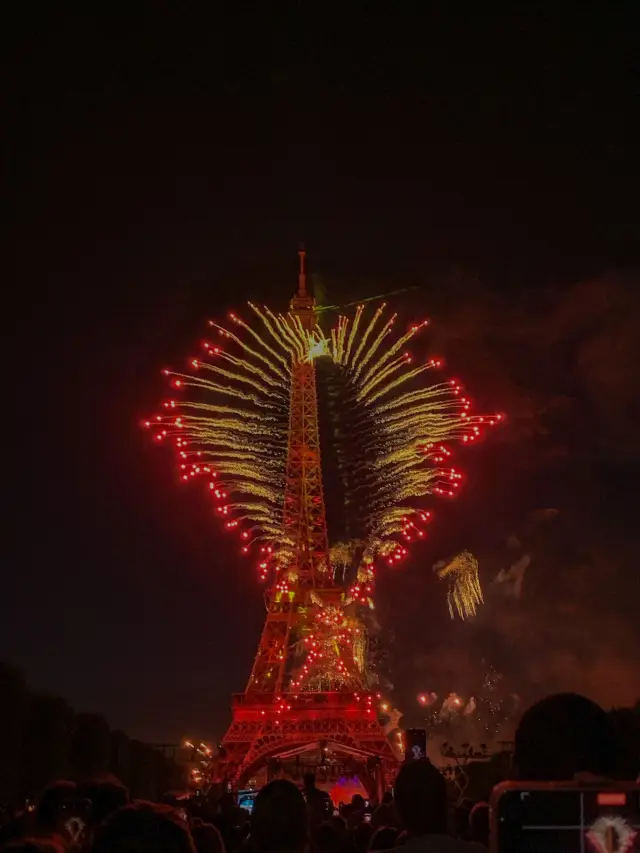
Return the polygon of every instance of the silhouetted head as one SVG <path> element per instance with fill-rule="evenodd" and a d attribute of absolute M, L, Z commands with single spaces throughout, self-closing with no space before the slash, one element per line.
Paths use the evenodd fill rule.
<path fill-rule="evenodd" d="M 53 832 L 60 829 L 71 815 L 76 801 L 77 788 L 75 782 L 59 780 L 46 787 L 39 796 L 35 811 L 35 826 L 39 832 Z"/>
<path fill-rule="evenodd" d="M 194 844 L 187 825 L 172 807 L 145 802 L 137 802 L 119 809 L 97 827 L 91 853 L 196 853 Z"/>
<path fill-rule="evenodd" d="M 303 785 L 305 789 L 310 789 L 315 787 L 316 780 L 315 773 L 309 772 L 304 774 L 303 781 Z"/>
<path fill-rule="evenodd" d="M 342 846 L 343 836 L 336 825 L 331 822 L 325 822 L 319 827 L 315 833 L 313 847 L 316 853 L 339 853 Z"/>
<path fill-rule="evenodd" d="M 365 853 L 368 849 L 373 834 L 373 830 L 370 824 L 362 822 L 355 826 L 351 834 L 351 843 L 353 850 L 357 853 Z"/>
<path fill-rule="evenodd" d="M 375 831 L 370 840 L 368 850 L 371 851 L 377 851 L 390 850 L 395 847 L 398 835 L 398 831 L 396 828 L 387 826 L 379 829 Z"/>
<path fill-rule="evenodd" d="M 383 802 L 373 813 L 371 823 L 374 830 L 386 827 L 391 827 L 398 828 L 400 824 L 396 808 L 394 802 Z"/>
<path fill-rule="evenodd" d="M 469 818 L 469 840 L 481 843 L 488 848 L 489 843 L 490 825 L 490 818 L 489 805 L 485 801 L 477 804 L 472 808 Z"/>
<path fill-rule="evenodd" d="M 126 787 L 114 776 L 103 776 L 81 785 L 78 792 L 81 797 L 85 798 L 91 802 L 91 824 L 95 826 L 100 823 L 107 817 L 129 803 L 129 793 Z"/>
<path fill-rule="evenodd" d="M 192 820 L 191 832 L 197 853 L 226 853 L 224 842 L 220 833 L 216 827 L 201 820 Z"/>
<path fill-rule="evenodd" d="M 307 806 L 301 792 L 294 784 L 286 780 L 274 780 L 261 789 L 255 800 L 251 820 L 251 836 L 258 853 L 268 853 L 275 850 L 281 853 L 298 853 L 305 848 L 308 834 L 308 825 Z"/>
<path fill-rule="evenodd" d="M 469 825 L 469 818 L 472 805 L 464 802 L 459 804 L 453 809 L 452 816 L 452 821 L 453 831 L 456 837 L 463 840 L 467 838 L 467 836 Z"/>
<path fill-rule="evenodd" d="M 334 815 L 330 818 L 329 822 L 335 828 L 339 835 L 342 841 L 343 841 L 347 833 L 347 826 L 346 822 L 342 816 L 338 814 L 339 815 Z"/>
<path fill-rule="evenodd" d="M 599 776 L 608 776 L 613 773 L 616 757 L 616 743 L 612 725 L 606 713 L 595 703 L 583 696 L 571 692 L 549 696 L 532 705 L 524 714 L 516 731 L 514 760 L 519 779 L 535 781 L 559 781 L 572 779 L 577 773 L 586 772 Z"/>
<path fill-rule="evenodd" d="M 447 818 L 447 795 L 445 778 L 427 758 L 416 761 L 405 762 L 397 777 L 394 791 L 396 808 L 404 825 L 410 834 L 415 836 L 446 832 Z"/>
<path fill-rule="evenodd" d="M 219 802 L 219 808 L 222 813 L 230 811 L 234 811 L 237 806 L 235 796 L 231 793 L 227 792 L 220 797 Z"/>
<path fill-rule="evenodd" d="M 361 794 L 353 794 L 351 805 L 355 811 L 360 811 L 364 810 L 365 806 L 365 801 Z"/>

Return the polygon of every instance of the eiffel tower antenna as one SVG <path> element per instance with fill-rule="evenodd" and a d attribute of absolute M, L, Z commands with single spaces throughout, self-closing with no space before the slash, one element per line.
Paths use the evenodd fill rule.
<path fill-rule="evenodd" d="M 298 297 L 307 297 L 306 288 L 306 278 L 305 267 L 306 251 L 302 243 L 298 252 L 299 260 L 298 290 Z"/>

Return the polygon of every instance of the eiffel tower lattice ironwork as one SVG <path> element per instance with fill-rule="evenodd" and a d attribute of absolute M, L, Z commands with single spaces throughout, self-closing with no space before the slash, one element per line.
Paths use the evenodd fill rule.
<path fill-rule="evenodd" d="M 360 767 L 362 781 L 373 789 L 374 777 L 379 785 L 396 771 L 397 760 L 384 729 L 377 717 L 374 695 L 365 689 L 358 672 L 352 672 L 350 681 L 316 683 L 312 689 L 298 690 L 294 681 L 302 635 L 319 607 L 339 607 L 343 591 L 330 572 L 319 432 L 315 366 L 313 358 L 292 363 L 288 450 L 284 504 L 284 531 L 293 548 L 294 581 L 287 595 L 278 595 L 273 588 L 268 594 L 266 619 L 252 670 L 244 693 L 234 695 L 232 703 L 233 720 L 221 743 L 221 772 L 233 786 L 242 785 L 260 769 L 296 757 L 316 755 L 323 764 L 326 754 L 343 757 L 344 762 Z M 315 302 L 306 289 L 305 254 L 301 249 L 298 289 L 290 304 L 290 313 L 308 332 L 316 327 Z"/>

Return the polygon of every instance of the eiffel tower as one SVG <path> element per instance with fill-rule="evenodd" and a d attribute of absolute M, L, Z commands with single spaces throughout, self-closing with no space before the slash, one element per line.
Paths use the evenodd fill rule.
<path fill-rule="evenodd" d="M 274 587 L 268 592 L 266 620 L 245 692 L 232 696 L 232 722 L 221 743 L 220 774 L 234 787 L 241 786 L 267 767 L 267 778 L 288 763 L 354 768 L 371 795 L 395 774 L 398 762 L 382 725 L 378 722 L 376 696 L 364 683 L 363 673 L 352 667 L 345 677 L 333 680 L 330 676 L 308 680 L 300 690 L 301 672 L 309 673 L 309 657 L 306 664 L 301 648 L 319 612 L 339 612 L 344 591 L 330 572 L 319 432 L 315 364 L 312 358 L 292 362 L 287 465 L 284 504 L 284 533 L 293 546 L 291 581 L 285 595 Z M 305 252 L 301 249 L 297 292 L 289 305 L 291 313 L 307 332 L 316 328 L 315 301 L 306 288 Z"/>

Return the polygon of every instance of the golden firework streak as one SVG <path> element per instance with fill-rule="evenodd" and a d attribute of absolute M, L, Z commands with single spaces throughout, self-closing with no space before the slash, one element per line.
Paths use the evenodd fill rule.
<path fill-rule="evenodd" d="M 469 405 L 454 382 L 433 384 L 422 379 L 439 364 L 433 360 L 414 365 L 404 348 L 427 323 L 418 323 L 396 337 L 393 332 L 396 314 L 384 319 L 385 305 L 380 305 L 367 322 L 363 305 L 358 306 L 352 321 L 342 314 L 327 337 L 318 326 L 309 332 L 293 314 L 274 314 L 269 308 L 248 304 L 258 323 L 251 325 L 236 315 L 230 315 L 238 334 L 212 322 L 211 327 L 221 340 L 205 344 L 206 358 L 192 361 L 196 373 L 170 373 L 173 385 L 186 393 L 164 404 L 170 410 L 152 424 L 161 431 L 159 437 L 176 437 L 184 480 L 203 471 L 213 478 L 209 485 L 219 503 L 217 509 L 231 528 L 242 524 L 243 536 L 261 544 L 275 565 L 286 568 L 293 554 L 284 532 L 283 509 L 287 454 L 288 411 L 293 364 L 329 357 L 344 375 L 346 386 L 362 418 L 367 418 L 375 439 L 363 437 L 355 463 L 362 466 L 361 480 L 369 491 L 365 536 L 355 544 L 345 542 L 333 550 L 329 560 L 335 567 L 352 558 L 363 561 L 359 577 L 372 578 L 371 564 L 376 554 L 392 559 L 399 546 L 396 538 L 415 528 L 414 520 L 425 515 L 420 500 L 433 491 L 453 495 L 460 474 L 438 464 L 444 459 L 443 442 L 474 439 L 482 424 L 494 424 L 499 417 L 472 417 L 467 412 Z M 475 558 L 464 551 L 438 574 L 450 578 L 449 609 L 463 617 L 472 615 L 482 599 Z"/>
<path fill-rule="evenodd" d="M 477 605 L 483 602 L 482 592 L 478 574 L 478 561 L 470 552 L 464 551 L 453 559 L 437 572 L 440 579 L 449 578 L 449 590 L 447 596 L 451 618 L 454 618 L 454 607 L 462 619 L 469 617 L 476 614 Z"/>

